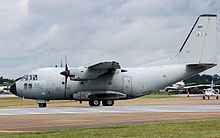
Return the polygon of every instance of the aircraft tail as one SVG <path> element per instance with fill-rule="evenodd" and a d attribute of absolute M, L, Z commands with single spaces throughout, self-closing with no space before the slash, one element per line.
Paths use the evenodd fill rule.
<path fill-rule="evenodd" d="M 212 78 L 211 85 L 212 90 L 214 86 L 214 84 L 213 80 Z"/>
<path fill-rule="evenodd" d="M 193 64 L 217 64 L 217 59 L 216 40 L 216 26 L 217 28 L 216 21 L 217 15 L 207 14 L 203 14 L 205 15 L 200 15 L 196 21 L 187 37 L 178 53 L 175 57 L 176 62 L 180 63 Z"/>

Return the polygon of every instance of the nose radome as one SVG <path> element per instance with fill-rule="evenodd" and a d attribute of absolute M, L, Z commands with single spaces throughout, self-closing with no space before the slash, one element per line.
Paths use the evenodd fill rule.
<path fill-rule="evenodd" d="M 10 92 L 13 94 L 17 95 L 16 84 L 15 82 L 14 84 L 10 86 Z"/>

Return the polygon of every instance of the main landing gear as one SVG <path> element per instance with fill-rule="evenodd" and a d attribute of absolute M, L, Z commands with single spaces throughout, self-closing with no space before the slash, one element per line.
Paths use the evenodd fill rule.
<path fill-rule="evenodd" d="M 206 99 L 204 95 L 203 98 L 204 101 Z M 210 96 L 207 96 L 209 101 L 210 97 Z"/>
<path fill-rule="evenodd" d="M 114 105 L 114 100 L 103 100 L 102 103 L 103 106 L 110 106 Z M 99 106 L 100 104 L 100 100 L 90 100 L 89 103 L 90 106 Z"/>
<path fill-rule="evenodd" d="M 216 96 L 216 100 L 220 99 L 219 98 L 219 96 Z M 203 96 L 203 100 L 205 100 L 205 96 Z M 210 96 L 207 96 L 209 101 L 210 97 Z"/>

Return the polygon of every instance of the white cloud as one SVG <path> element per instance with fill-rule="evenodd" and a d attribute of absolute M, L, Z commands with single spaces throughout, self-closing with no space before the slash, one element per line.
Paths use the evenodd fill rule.
<path fill-rule="evenodd" d="M 58 0 L 8 0 L 0 2 L 0 49 L 1 47 L 0 56 L 1 63 L 0 67 L 1 75 L 15 78 L 33 69 L 41 67 L 53 66 L 60 63 L 60 59 L 67 54 L 69 64 L 75 66 L 91 65 L 93 63 L 105 60 L 115 60 L 120 62 L 124 66 L 134 66 L 165 58 L 174 54 L 178 51 L 192 26 L 199 14 L 208 13 L 219 13 L 220 6 L 220 1 L 208 0 L 196 0 L 192 1 L 188 0 L 165 0 L 161 1 L 149 0 L 109 0 L 99 1 L 77 0 L 66 0 L 62 1 Z M 209 73 L 220 73 L 219 65 L 216 69 L 210 70 Z M 217 42 L 220 43 L 219 36 Z"/>
<path fill-rule="evenodd" d="M 20 3 L 21 12 L 25 15 L 29 14 L 28 13 L 28 8 L 29 0 L 20 0 L 20 1 L 19 5 Z"/>

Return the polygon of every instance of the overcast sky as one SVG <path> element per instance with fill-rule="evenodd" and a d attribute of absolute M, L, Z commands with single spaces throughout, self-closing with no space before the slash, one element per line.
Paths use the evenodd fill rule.
<path fill-rule="evenodd" d="M 220 0 L 5 0 L 0 2 L 0 76 L 11 78 L 16 78 L 34 69 L 44 67 L 51 67 L 56 65 L 60 65 L 60 61 L 66 54 L 68 57 L 68 62 L 69 66 L 87 66 L 101 61 L 110 60 L 118 61 L 124 67 L 130 67 L 148 63 L 175 55 L 180 48 L 196 19 L 199 15 L 208 13 L 219 14 L 220 10 Z M 218 63 L 220 64 L 220 34 L 218 30 L 217 38 L 218 52 Z M 219 65 L 205 73 L 210 74 L 220 73 L 220 67 Z"/>

